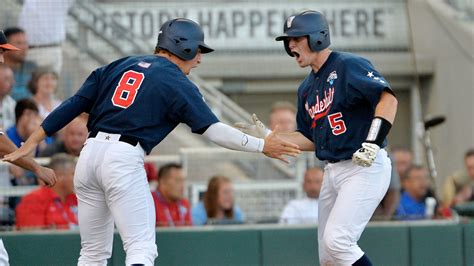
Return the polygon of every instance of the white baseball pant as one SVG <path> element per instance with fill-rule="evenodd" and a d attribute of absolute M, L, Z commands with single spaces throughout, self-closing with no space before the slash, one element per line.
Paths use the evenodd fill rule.
<path fill-rule="evenodd" d="M 144 151 L 139 144 L 135 147 L 127 143 L 118 141 L 120 135 L 99 132 L 95 138 L 89 138 L 81 152 L 75 171 L 74 184 L 78 200 L 78 217 L 81 239 L 81 250 L 78 265 L 106 265 L 106 260 L 111 256 L 115 223 L 121 237 L 126 255 L 126 265 L 136 264 L 153 265 L 158 253 L 155 241 L 155 206 L 149 188 L 144 167 Z"/>
<path fill-rule="evenodd" d="M 9 264 L 9 259 L 8 254 L 4 246 L 2 239 L 0 239 L 0 266 L 8 266 Z"/>
<path fill-rule="evenodd" d="M 387 190 L 390 182 L 391 170 L 391 164 L 386 151 L 382 149 L 378 152 L 376 159 L 371 167 L 362 167 L 355 164 L 350 160 L 326 164 L 319 201 L 318 235 L 319 249 L 319 257 L 321 265 L 351 265 L 363 256 L 364 252 L 360 248 L 357 243 L 364 229 Z"/>

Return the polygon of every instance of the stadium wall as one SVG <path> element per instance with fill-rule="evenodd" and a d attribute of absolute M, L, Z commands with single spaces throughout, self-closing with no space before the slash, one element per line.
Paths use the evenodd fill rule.
<path fill-rule="evenodd" d="M 156 237 L 160 255 L 154 265 L 244 265 L 248 266 L 255 265 L 317 265 L 317 227 L 288 227 L 259 225 L 250 226 L 204 227 L 200 228 L 158 229 Z M 446 224 L 425 224 L 387 225 L 383 224 L 371 225 L 366 229 L 359 243 L 376 265 L 474 265 L 474 223 L 464 225 Z M 80 239 L 78 233 L 62 233 L 46 232 L 30 233 L 11 232 L 0 234 L 9 253 L 11 265 L 76 265 L 80 247 Z M 108 265 L 123 265 L 125 257 L 120 237 L 115 235 L 113 253 Z"/>

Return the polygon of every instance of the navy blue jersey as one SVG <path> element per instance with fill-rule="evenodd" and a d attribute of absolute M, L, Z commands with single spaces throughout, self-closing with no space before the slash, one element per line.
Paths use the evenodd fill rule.
<path fill-rule="evenodd" d="M 147 154 L 159 143 L 180 123 L 186 123 L 194 132 L 198 132 L 219 121 L 208 107 L 198 89 L 175 64 L 163 57 L 152 55 L 123 58 L 95 70 L 87 79 L 74 97 L 85 100 L 90 103 L 85 111 L 89 112 L 89 118 L 87 126 L 89 131 L 102 131 L 110 133 L 121 134 L 137 138 Z M 45 121 L 45 131 L 50 134 L 47 129 L 49 123 Z"/>
<path fill-rule="evenodd" d="M 376 107 L 384 90 L 392 91 L 387 81 L 378 73 L 367 59 L 348 53 L 337 52 L 333 51 L 317 73 L 311 72 L 301 84 L 298 90 L 297 130 L 315 144 L 315 152 L 318 159 L 323 160 L 336 161 L 350 159 L 355 151 L 359 149 L 367 137 L 370 126 L 374 117 Z M 387 145 L 385 140 L 383 146 Z"/>

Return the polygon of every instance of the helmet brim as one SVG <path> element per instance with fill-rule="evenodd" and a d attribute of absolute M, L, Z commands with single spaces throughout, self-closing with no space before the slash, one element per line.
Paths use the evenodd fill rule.
<path fill-rule="evenodd" d="M 286 33 L 282 35 L 276 37 L 275 40 L 278 41 L 283 41 L 289 38 L 295 38 L 299 37 L 308 36 L 308 33 L 294 32 L 289 32 L 291 33 Z"/>
<path fill-rule="evenodd" d="M 202 54 L 209 53 L 214 51 L 215 50 L 211 48 L 203 42 L 202 41 L 199 45 L 200 50 Z"/>
<path fill-rule="evenodd" d="M 283 41 L 291 37 L 289 36 L 285 34 L 285 35 L 278 36 L 274 39 L 277 41 Z"/>
<path fill-rule="evenodd" d="M 6 43 L 7 44 L 1 44 L 0 47 L 1 48 L 5 50 L 16 51 L 20 50 L 20 49 L 10 44 Z"/>

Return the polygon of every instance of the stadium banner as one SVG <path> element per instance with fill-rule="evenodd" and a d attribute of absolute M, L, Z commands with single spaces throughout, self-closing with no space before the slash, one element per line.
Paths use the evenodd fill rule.
<path fill-rule="evenodd" d="M 254 3 L 170 3 L 148 2 L 124 3 L 101 3 L 96 5 L 104 12 L 103 18 L 112 23 L 102 24 L 99 19 L 94 19 L 93 24 L 98 31 L 113 31 L 110 25 L 118 24 L 133 34 L 135 38 L 139 38 L 153 46 L 155 45 L 159 26 L 168 19 L 178 17 L 186 17 L 199 23 L 203 28 L 206 38 L 206 42 L 212 47 L 219 50 L 245 50 L 280 49 L 282 44 L 273 40 L 276 36 L 282 33 L 285 20 L 289 15 L 308 9 L 317 10 L 325 14 L 330 24 L 332 42 L 339 48 L 354 49 L 406 49 L 408 45 L 407 19 L 405 5 L 402 1 L 361 1 L 346 2 L 294 3 L 272 3 L 268 2 Z"/>

